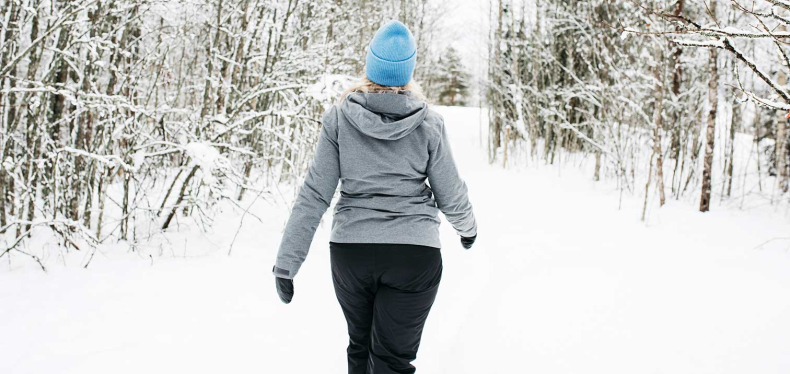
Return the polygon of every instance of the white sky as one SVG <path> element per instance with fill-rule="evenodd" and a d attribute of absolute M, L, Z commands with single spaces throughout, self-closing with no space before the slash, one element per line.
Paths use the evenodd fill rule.
<path fill-rule="evenodd" d="M 439 45 L 446 45 L 450 44 L 457 49 L 463 58 L 464 64 L 472 76 L 474 88 L 473 96 L 477 97 L 477 84 L 480 78 L 485 77 L 485 64 L 487 52 L 486 43 L 488 32 L 488 23 L 489 9 L 491 1 L 487 0 L 453 0 L 444 2 L 447 7 L 447 12 L 443 21 L 443 26 L 445 30 L 442 34 L 444 40 L 439 41 Z"/>
<path fill-rule="evenodd" d="M 478 93 L 478 83 L 486 77 L 487 59 L 487 43 L 489 28 L 490 7 L 498 7 L 498 0 L 434 0 L 445 5 L 447 10 L 441 22 L 443 40 L 437 41 L 438 46 L 443 47 L 449 44 L 453 45 L 462 55 L 466 67 L 471 74 L 474 88 L 472 104 L 476 104 L 476 97 Z M 534 0 L 511 0 L 511 4 L 516 11 L 523 10 L 531 19 L 534 14 Z M 532 19 L 529 23 L 535 22 Z"/>

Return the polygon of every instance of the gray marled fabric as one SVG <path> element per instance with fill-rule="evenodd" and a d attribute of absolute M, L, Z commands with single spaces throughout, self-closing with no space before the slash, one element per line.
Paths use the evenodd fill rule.
<path fill-rule="evenodd" d="M 440 248 L 438 211 L 442 211 L 459 235 L 468 237 L 476 235 L 477 228 L 466 185 L 459 175 L 451 151 L 446 128 L 442 117 L 406 90 L 399 93 L 351 93 L 339 106 L 335 105 L 325 112 L 315 155 L 288 220 L 276 260 L 276 276 L 293 279 L 306 257 L 317 226 L 330 203 L 339 180 L 341 184 L 339 199 L 335 207 L 330 241 L 341 243 L 393 243 L 421 245 Z"/>

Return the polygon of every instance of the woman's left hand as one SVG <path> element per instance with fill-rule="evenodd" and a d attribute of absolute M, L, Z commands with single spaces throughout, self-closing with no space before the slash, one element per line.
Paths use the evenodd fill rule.
<path fill-rule="evenodd" d="M 463 237 L 462 235 L 461 240 L 462 246 L 466 249 L 470 249 L 476 240 L 477 235 L 470 237 Z"/>
<path fill-rule="evenodd" d="M 286 304 L 289 304 L 293 298 L 294 292 L 293 280 L 279 277 L 275 277 L 277 293 L 282 302 Z"/>

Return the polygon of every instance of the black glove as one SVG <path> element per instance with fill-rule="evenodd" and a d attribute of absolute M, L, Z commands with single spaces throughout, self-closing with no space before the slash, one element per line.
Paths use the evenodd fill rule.
<path fill-rule="evenodd" d="M 293 298 L 294 292 L 293 280 L 279 277 L 275 277 L 277 293 L 282 302 L 286 304 L 289 304 Z"/>
<path fill-rule="evenodd" d="M 476 240 L 477 235 L 470 237 L 464 237 L 462 236 L 460 240 L 462 245 L 465 249 L 470 249 Z"/>

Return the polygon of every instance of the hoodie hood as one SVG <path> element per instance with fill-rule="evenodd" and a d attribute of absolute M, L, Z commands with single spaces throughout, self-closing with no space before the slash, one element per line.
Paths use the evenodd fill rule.
<path fill-rule="evenodd" d="M 372 93 L 363 93 L 357 92 L 349 94 L 340 106 L 340 110 L 352 126 L 361 132 L 371 137 L 382 140 L 398 140 L 408 135 L 422 123 L 428 114 L 428 104 L 412 95 L 407 91 L 401 91 L 405 93 L 386 92 Z"/>

